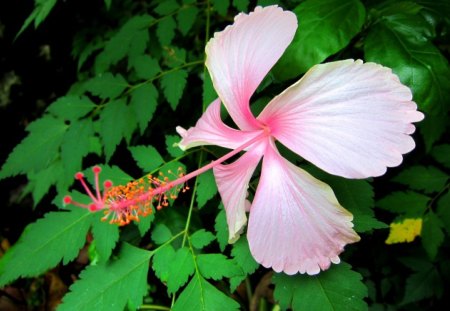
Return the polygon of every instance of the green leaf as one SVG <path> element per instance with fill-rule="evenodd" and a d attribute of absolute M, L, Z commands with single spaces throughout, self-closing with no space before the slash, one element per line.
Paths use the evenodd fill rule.
<path fill-rule="evenodd" d="M 120 185 L 120 184 L 124 185 L 135 179 L 131 177 L 131 176 L 124 172 L 123 170 L 116 166 L 98 165 L 102 168 L 99 178 L 99 182 L 102 186 L 106 180 L 112 181 L 114 185 Z M 91 168 L 84 171 L 85 175 L 91 184 L 94 185 L 94 175 Z"/>
<path fill-rule="evenodd" d="M 134 160 L 135 160 L 140 168 L 145 172 L 150 172 L 154 170 L 164 163 L 163 159 L 157 150 L 152 146 L 134 146 L 128 148 L 130 151 Z"/>
<path fill-rule="evenodd" d="M 116 225 L 101 221 L 100 219 L 103 215 L 101 211 L 95 214 L 96 219 L 92 222 L 92 231 L 95 243 L 95 248 L 99 258 L 100 263 L 106 262 L 110 258 L 112 251 L 116 245 L 116 244 L 119 239 L 119 227 Z"/>
<path fill-rule="evenodd" d="M 60 161 L 55 161 L 49 166 L 45 169 L 36 173 L 31 173 L 27 176 L 32 186 L 32 194 L 35 207 L 45 195 L 49 193 L 49 188 L 57 183 L 59 177 L 64 176 L 64 172 Z"/>
<path fill-rule="evenodd" d="M 341 0 L 326 0 L 322 1 L 306 0 L 293 10 L 297 16 L 299 25 L 294 38 L 292 42 L 274 68 L 273 71 L 277 79 L 285 80 L 294 78 L 305 72 L 314 65 L 320 63 L 330 56 L 336 53 L 348 45 L 350 41 L 361 29 L 365 21 L 365 11 L 364 7 L 359 0 L 339 1 Z"/>
<path fill-rule="evenodd" d="M 143 297 L 147 292 L 147 284 L 148 262 L 152 253 L 124 243 L 118 258 L 108 263 L 94 266 L 89 266 L 81 272 L 80 279 L 70 287 L 70 292 L 64 296 L 62 304 L 57 309 L 62 311 L 69 310 L 97 310 L 120 311 L 124 310 L 128 302 L 139 307 L 142 303 Z"/>
<path fill-rule="evenodd" d="M 401 81 L 412 89 L 415 100 L 421 110 L 427 113 L 424 121 L 420 125 L 428 151 L 444 132 L 446 125 L 445 117 L 449 109 L 447 99 L 450 95 L 450 66 L 445 58 L 429 39 L 432 29 L 430 24 L 419 14 L 414 15 L 397 15 L 382 19 L 376 25 L 372 27 L 365 41 L 364 51 L 367 60 L 375 62 L 391 68 L 399 77 Z"/>
<path fill-rule="evenodd" d="M 98 96 L 103 99 L 113 99 L 117 97 L 128 87 L 128 83 L 120 74 L 114 75 L 108 72 L 106 73 L 102 73 L 84 83 L 84 88 L 90 92 L 94 95 Z"/>
<path fill-rule="evenodd" d="M 167 289 L 169 294 L 173 294 L 182 286 L 187 282 L 189 276 L 193 274 L 195 269 L 194 262 L 192 255 L 187 247 L 184 247 L 177 250 L 173 259 L 170 264 L 170 272 L 167 279 Z"/>
<path fill-rule="evenodd" d="M 82 163 L 83 157 L 87 155 L 90 151 L 90 138 L 94 136 L 94 130 L 91 118 L 72 122 L 65 135 L 61 145 L 61 160 L 66 174 L 73 176 L 74 174 L 82 169 Z"/>
<path fill-rule="evenodd" d="M 238 11 L 243 12 L 247 12 L 247 11 L 249 4 L 249 0 L 233 0 L 233 5 Z"/>
<path fill-rule="evenodd" d="M 141 237 L 145 237 L 144 236 L 148 231 L 150 228 L 152 223 L 155 218 L 155 210 L 152 206 L 152 213 L 149 215 L 145 217 L 141 217 L 137 223 L 138 229 L 140 233 Z"/>
<path fill-rule="evenodd" d="M 161 44 L 161 46 L 166 46 L 170 45 L 175 35 L 176 23 L 173 17 L 169 16 L 160 21 L 157 26 L 156 33 L 157 36 Z"/>
<path fill-rule="evenodd" d="M 206 203 L 216 195 L 218 190 L 217 187 L 216 183 L 212 170 L 210 170 L 198 176 L 197 183 L 198 183 L 196 195 L 196 199 L 198 206 L 198 208 L 202 208 Z"/>
<path fill-rule="evenodd" d="M 432 297 L 438 291 L 437 289 L 443 285 L 440 277 L 435 267 L 431 266 L 430 268 L 416 272 L 409 276 L 406 281 L 405 294 L 402 302 L 401 303 L 402 305 Z"/>
<path fill-rule="evenodd" d="M 231 253 L 234 259 L 246 274 L 251 274 L 256 271 L 259 265 L 255 260 L 251 254 L 250 251 L 247 239 L 244 235 L 237 240 L 234 244 Z"/>
<path fill-rule="evenodd" d="M 173 12 L 179 8 L 179 4 L 174 0 L 165 0 L 167 1 L 162 1 L 159 5 L 154 8 L 154 12 L 155 12 L 162 16 L 165 15 L 167 15 Z"/>
<path fill-rule="evenodd" d="M 29 135 L 18 144 L 10 154 L 2 167 L 0 174 L 0 179 L 26 173 L 33 171 L 39 171 L 49 166 L 59 153 L 59 149 L 65 133 L 68 127 L 63 120 L 57 119 L 49 116 L 45 116 L 29 124 L 27 128 Z"/>
<path fill-rule="evenodd" d="M 178 149 L 178 144 L 181 139 L 179 136 L 175 135 L 167 135 L 166 134 L 165 139 L 167 150 L 167 152 L 174 158 L 176 158 L 182 155 L 183 155 L 184 152 L 179 148 Z"/>
<path fill-rule="evenodd" d="M 127 119 L 127 116 L 130 112 L 128 108 L 124 99 L 119 99 L 108 103 L 105 107 L 101 112 L 100 117 L 100 130 L 99 132 L 103 142 L 106 157 L 108 162 L 113 154 L 117 146 L 121 141 L 124 136 L 124 133 L 130 125 Z"/>
<path fill-rule="evenodd" d="M 171 264 L 175 256 L 175 250 L 171 245 L 167 245 L 162 248 L 158 249 L 153 257 L 152 267 L 155 272 L 156 276 L 163 282 L 167 282 L 168 279 L 171 272 Z"/>
<path fill-rule="evenodd" d="M 434 147 L 431 152 L 432 157 L 438 162 L 447 168 L 450 168 L 450 144 L 443 144 Z"/>
<path fill-rule="evenodd" d="M 397 214 L 402 214 L 406 218 L 421 218 L 427 207 L 428 203 L 430 199 L 429 197 L 419 193 L 411 191 L 403 192 L 397 191 L 390 194 L 378 201 L 376 205 L 381 208 Z"/>
<path fill-rule="evenodd" d="M 214 100 L 218 98 L 218 96 L 214 88 L 211 77 L 208 71 L 205 66 L 203 85 L 203 110 L 204 112 L 209 105 L 209 104 L 213 102 Z"/>
<path fill-rule="evenodd" d="M 90 99 L 84 96 L 67 95 L 59 98 L 48 107 L 47 111 L 51 113 L 56 117 L 72 121 L 76 120 L 84 116 L 95 108 L 96 106 Z"/>
<path fill-rule="evenodd" d="M 148 30 L 154 18 L 148 15 L 138 15 L 131 18 L 122 26 L 120 30 L 116 32 L 106 44 L 104 50 L 97 56 L 95 64 L 95 73 L 102 73 L 108 70 L 109 66 L 116 63 L 128 55 L 129 55 L 132 60 L 138 54 L 143 54 L 149 39 Z"/>
<path fill-rule="evenodd" d="M 148 55 L 144 54 L 146 55 L 139 55 L 131 60 L 132 65 L 135 70 L 138 77 L 138 78 L 142 79 L 147 80 L 154 78 L 156 75 L 162 71 L 159 65 L 158 61 Z"/>
<path fill-rule="evenodd" d="M 220 15 L 225 16 L 227 15 L 227 12 L 230 4 L 230 0 L 213 0 L 211 1 L 212 3 L 214 8 Z"/>
<path fill-rule="evenodd" d="M 282 309 L 286 309 L 292 305 L 292 310 L 318 310 L 325 311 L 330 310 L 334 311 L 363 310 L 367 310 L 367 304 L 363 299 L 369 294 L 366 287 L 362 281 L 362 277 L 359 273 L 352 271 L 350 265 L 343 263 L 332 266 L 329 270 L 322 272 L 316 276 L 299 275 L 291 276 L 283 274 L 275 274 L 272 279 L 275 286 L 274 297 L 279 302 Z"/>
<path fill-rule="evenodd" d="M 112 0 L 104 0 L 106 8 L 109 10 L 111 6 Z"/>
<path fill-rule="evenodd" d="M 422 232 L 421 231 L 422 241 L 422 245 L 425 249 L 430 259 L 433 260 L 436 258 L 439 248 L 444 241 L 443 225 L 441 220 L 437 217 L 438 216 L 431 211 L 425 215 L 423 219 Z"/>
<path fill-rule="evenodd" d="M 199 12 L 199 9 L 195 7 L 188 7 L 185 9 L 180 10 L 178 14 L 177 13 L 178 27 L 183 36 L 186 36 L 189 32 L 193 25 L 196 19 Z"/>
<path fill-rule="evenodd" d="M 190 240 L 192 244 L 192 246 L 198 249 L 201 249 L 208 245 L 214 240 L 215 240 L 215 236 L 210 232 L 205 230 L 206 229 L 200 229 L 193 234 L 191 235 Z"/>
<path fill-rule="evenodd" d="M 226 245 L 228 245 L 228 240 L 229 234 L 226 216 L 226 215 L 221 202 L 221 206 L 222 206 L 220 211 L 217 215 L 215 219 L 215 225 L 216 237 L 219 244 L 220 250 L 223 252 L 225 249 Z"/>
<path fill-rule="evenodd" d="M 43 218 L 28 226 L 22 234 L 19 240 L 0 260 L 0 285 L 1 287 L 20 277 L 34 277 L 57 265 L 62 260 L 63 264 L 66 264 L 78 256 L 79 251 L 86 242 L 86 238 L 92 219 L 93 214 L 86 210 L 81 208 L 76 207 L 67 212 L 51 212 L 46 214 Z"/>
<path fill-rule="evenodd" d="M 444 225 L 444 228 L 450 236 L 450 191 L 448 191 L 440 198 L 439 199 L 437 205 L 437 212 L 436 210 L 437 215 L 442 221 Z"/>
<path fill-rule="evenodd" d="M 156 244 L 160 245 L 166 242 L 172 238 L 172 233 L 168 227 L 166 225 L 162 224 L 157 224 L 153 230 L 152 235 L 152 239 Z"/>
<path fill-rule="evenodd" d="M 170 46 L 172 47 L 163 50 L 163 56 L 164 62 L 169 68 L 173 69 L 180 66 L 184 65 L 186 62 L 187 53 L 185 49 L 173 46 Z"/>
<path fill-rule="evenodd" d="M 34 21 L 34 25 L 35 29 L 44 21 L 53 8 L 57 1 L 58 0 L 42 0 L 38 1 L 35 1 L 35 5 L 34 9 L 30 15 L 26 20 L 22 26 L 20 30 L 16 36 L 16 38 L 27 28 L 28 28 L 30 24 Z"/>
<path fill-rule="evenodd" d="M 201 310 L 206 311 L 213 310 L 217 310 L 218 306 L 222 310 L 230 311 L 239 309 L 239 304 L 235 301 L 224 294 L 208 282 L 197 273 L 191 280 L 188 285 L 179 296 L 174 305 L 172 311 L 197 311 Z"/>
<path fill-rule="evenodd" d="M 427 167 L 423 166 L 412 166 L 412 167 L 405 169 L 398 175 L 392 180 L 394 181 L 410 187 L 415 190 L 421 190 L 426 193 L 430 193 L 437 192 L 441 191 L 445 185 L 448 179 L 448 175 L 436 168 L 432 166 Z"/>
<path fill-rule="evenodd" d="M 387 16 L 401 14 L 417 14 L 422 10 L 422 6 L 421 6 L 416 3 L 409 1 L 401 1 L 395 2 L 389 1 L 385 1 L 380 4 L 380 5 L 376 7 L 377 13 L 378 15 L 383 16 Z"/>
<path fill-rule="evenodd" d="M 163 88 L 163 92 L 166 98 L 173 110 L 175 110 L 183 94 L 186 85 L 188 73 L 184 70 L 180 69 L 165 75 L 161 78 L 161 87 Z"/>
<path fill-rule="evenodd" d="M 233 260 L 228 259 L 225 255 L 221 254 L 199 254 L 197 257 L 197 264 L 200 272 L 202 276 L 206 278 L 210 278 L 214 280 L 219 280 L 225 277 L 229 278 L 238 275 L 242 274 L 241 269 L 237 266 Z"/>
<path fill-rule="evenodd" d="M 132 91 L 131 96 L 130 106 L 134 113 L 139 125 L 142 135 L 147 127 L 153 116 L 157 106 L 158 92 L 153 84 L 145 84 Z"/>

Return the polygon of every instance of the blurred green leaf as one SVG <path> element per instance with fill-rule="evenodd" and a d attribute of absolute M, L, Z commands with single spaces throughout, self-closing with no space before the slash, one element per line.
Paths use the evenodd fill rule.
<path fill-rule="evenodd" d="M 393 213 L 402 214 L 406 218 L 413 218 L 422 217 L 427 207 L 430 197 L 424 195 L 416 192 L 410 191 L 403 192 L 397 191 L 389 194 L 381 199 L 377 201 L 376 205 L 381 208 Z"/>
<path fill-rule="evenodd" d="M 430 259 L 433 260 L 436 258 L 439 248 L 444 241 L 443 225 L 441 220 L 437 216 L 436 214 L 431 211 L 424 216 L 423 221 L 421 236 L 422 236 L 422 244 L 426 251 Z"/>
<path fill-rule="evenodd" d="M 164 163 L 163 159 L 157 150 L 152 146 L 134 146 L 128 148 L 130 151 L 134 160 L 135 160 L 140 168 L 145 172 L 150 172 L 154 170 Z"/>
<path fill-rule="evenodd" d="M 141 79 L 148 80 L 153 78 L 159 73 L 162 71 L 157 60 L 145 54 L 143 54 L 135 57 L 130 60 L 131 63 L 136 72 L 137 76 Z"/>
<path fill-rule="evenodd" d="M 443 222 L 444 226 L 444 228 L 450 236 L 450 191 L 448 191 L 441 197 L 440 197 L 437 203 L 437 209 L 436 213 L 439 219 Z"/>
<path fill-rule="evenodd" d="M 166 225 L 162 224 L 157 224 L 153 230 L 152 235 L 152 239 L 156 244 L 160 245 L 166 242 L 172 238 L 172 233 L 168 227 Z"/>
<path fill-rule="evenodd" d="M 178 27 L 183 36 L 187 35 L 191 29 L 196 19 L 199 12 L 199 9 L 196 7 L 188 7 L 180 10 L 177 15 Z"/>
<path fill-rule="evenodd" d="M 241 270 L 235 263 L 235 262 L 229 259 L 223 254 L 199 254 L 196 259 L 198 266 L 200 272 L 203 277 L 208 279 L 219 280 L 225 277 L 229 278 L 241 274 Z"/>
<path fill-rule="evenodd" d="M 172 311 L 187 311 L 210 310 L 220 309 L 230 311 L 239 309 L 239 304 L 235 301 L 224 294 L 208 282 L 197 273 L 191 280 L 188 285 L 179 296 L 174 305 Z"/>
<path fill-rule="evenodd" d="M 95 243 L 95 249 L 98 254 L 99 262 L 104 263 L 109 259 L 116 244 L 119 239 L 119 228 L 117 225 L 108 223 L 100 220 L 103 215 L 103 211 L 98 211 L 93 218 L 92 225 L 92 232 Z"/>
<path fill-rule="evenodd" d="M 220 15 L 225 16 L 227 15 L 227 12 L 230 4 L 230 0 L 213 0 L 211 1 L 212 3 L 214 8 Z"/>
<path fill-rule="evenodd" d="M 177 26 L 176 22 L 172 16 L 168 16 L 160 21 L 157 25 L 156 33 L 159 40 L 162 46 L 166 46 L 170 45 L 172 41 L 175 36 L 175 30 Z"/>
<path fill-rule="evenodd" d="M 214 176 L 212 170 L 210 170 L 198 176 L 197 181 L 197 185 L 196 199 L 198 206 L 198 208 L 202 208 L 206 203 L 216 195 L 218 190 Z"/>
<path fill-rule="evenodd" d="M 246 12 L 248 11 L 249 1 L 250 0 L 233 0 L 233 6 L 240 12 Z"/>
<path fill-rule="evenodd" d="M 188 281 L 189 276 L 193 274 L 195 269 L 194 261 L 189 249 L 184 247 L 177 250 L 171 262 L 170 272 L 167 279 L 167 289 L 168 293 L 173 294 L 182 286 Z"/>
<path fill-rule="evenodd" d="M 177 146 L 178 143 L 181 139 L 182 138 L 176 135 L 166 135 L 165 138 L 166 145 L 167 151 L 171 156 L 175 158 L 180 156 L 183 155 L 184 152 Z"/>
<path fill-rule="evenodd" d="M 440 287 L 443 285 L 440 277 L 438 273 L 435 268 L 432 266 L 427 269 L 416 272 L 411 275 L 406 279 L 406 283 L 405 292 L 402 302 L 403 305 L 413 302 L 419 301 L 433 296 L 438 292 Z"/>
<path fill-rule="evenodd" d="M 142 304 L 143 298 L 147 291 L 147 284 L 148 262 L 152 253 L 124 243 L 117 259 L 107 263 L 93 266 L 89 266 L 81 272 L 80 279 L 70 287 L 70 292 L 64 296 L 62 304 L 58 306 L 58 310 L 76 310 L 123 311 L 128 302 L 139 307 Z"/>
<path fill-rule="evenodd" d="M 155 272 L 156 276 L 163 282 L 167 282 L 168 279 L 171 272 L 170 271 L 171 267 L 170 263 L 172 263 L 175 256 L 175 250 L 171 245 L 167 245 L 157 251 L 153 257 L 152 267 Z"/>
<path fill-rule="evenodd" d="M 197 249 L 201 249 L 208 245 L 214 240 L 215 240 L 215 236 L 210 232 L 205 230 L 206 229 L 201 229 L 192 234 L 190 238 L 193 247 Z"/>
<path fill-rule="evenodd" d="M 50 165 L 46 168 L 36 173 L 32 172 L 28 174 L 29 183 L 28 186 L 30 186 L 32 190 L 33 201 L 35 206 L 39 203 L 44 196 L 49 193 L 49 189 L 51 186 L 56 184 L 61 176 L 64 176 L 64 172 L 63 170 L 61 161 L 55 161 Z"/>
<path fill-rule="evenodd" d="M 39 171 L 48 167 L 57 156 L 66 131 L 68 127 L 63 120 L 57 119 L 49 116 L 45 116 L 28 125 L 27 130 L 30 134 L 20 142 L 9 155 L 0 172 L 0 179 L 26 173 L 33 171 Z"/>
<path fill-rule="evenodd" d="M 417 165 L 405 169 L 398 175 L 392 179 L 395 182 L 403 184 L 408 186 L 415 190 L 421 190 L 428 193 L 438 192 L 442 190 L 448 180 L 449 176 L 440 170 L 432 166 L 426 167 Z"/>
<path fill-rule="evenodd" d="M 350 265 L 343 263 L 332 266 L 329 270 L 322 272 L 316 276 L 297 275 L 291 276 L 283 274 L 275 274 L 272 279 L 275 286 L 274 297 L 279 302 L 282 309 L 287 309 L 290 305 L 294 311 L 299 310 L 320 310 L 325 311 L 330 310 L 334 311 L 361 310 L 367 310 L 367 305 L 364 299 L 368 294 L 367 288 L 362 282 L 362 277 L 359 273 L 352 271 Z"/>
<path fill-rule="evenodd" d="M 35 1 L 35 5 L 34 9 L 30 15 L 28 17 L 24 23 L 16 36 L 16 38 L 25 30 L 29 27 L 29 26 L 34 20 L 34 27 L 35 29 L 46 19 L 48 15 L 56 4 L 57 0 L 38 0 L 40 1 Z"/>
<path fill-rule="evenodd" d="M 297 77 L 308 70 L 314 65 L 320 63 L 330 56 L 336 53 L 348 45 L 350 41 L 361 29 L 365 21 L 365 9 L 359 0 L 350 0 L 346 1 L 334 0 L 326 0 L 320 1 L 306 0 L 292 11 L 297 15 L 299 26 L 292 42 L 274 68 L 273 72 L 276 78 L 281 80 L 285 80 Z"/>
<path fill-rule="evenodd" d="M 167 15 L 175 11 L 179 8 L 179 4 L 174 0 L 164 0 L 166 1 L 162 1 L 154 8 L 154 12 L 155 12 L 162 16 Z"/>
<path fill-rule="evenodd" d="M 443 144 L 434 147 L 431 152 L 432 157 L 438 162 L 447 168 L 450 168 L 450 144 Z"/>
<path fill-rule="evenodd" d="M 228 243 L 228 237 L 229 235 L 228 228 L 225 211 L 223 208 L 222 202 L 220 205 L 222 206 L 219 213 L 217 215 L 215 219 L 215 226 L 214 226 L 216 233 L 216 237 L 219 244 L 220 250 L 223 252 L 225 248 Z"/>

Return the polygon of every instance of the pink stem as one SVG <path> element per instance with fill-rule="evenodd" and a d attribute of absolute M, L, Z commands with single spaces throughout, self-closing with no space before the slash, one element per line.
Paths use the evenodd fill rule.
<path fill-rule="evenodd" d="M 92 199 L 94 203 L 98 203 L 97 199 L 95 197 L 85 182 L 83 177 L 82 176 L 79 180 L 87 193 L 91 199 Z"/>
<path fill-rule="evenodd" d="M 98 171 L 94 171 L 95 185 L 96 192 L 98 201 L 100 202 L 102 201 L 102 197 L 100 193 L 99 182 L 99 173 Z"/>
<path fill-rule="evenodd" d="M 165 185 L 149 191 L 133 199 L 132 198 L 133 205 L 137 202 L 141 202 L 149 200 L 152 197 L 156 195 L 161 194 L 174 187 L 178 185 L 183 184 L 187 181 L 205 172 L 219 164 L 227 160 L 261 139 L 270 135 L 270 134 L 266 129 L 261 134 L 251 139 L 242 145 L 228 153 L 216 160 L 196 170 L 173 181 L 172 181 Z M 130 202 L 128 201 L 122 201 L 117 204 L 115 208 L 120 208 L 128 206 Z"/>

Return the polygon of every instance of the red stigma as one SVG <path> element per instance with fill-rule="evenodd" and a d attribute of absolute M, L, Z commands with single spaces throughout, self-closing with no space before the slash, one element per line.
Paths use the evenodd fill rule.
<path fill-rule="evenodd" d="M 97 174 L 101 172 L 101 167 L 97 166 L 94 166 L 92 169 L 93 172 Z"/>
<path fill-rule="evenodd" d="M 111 186 L 113 185 L 112 181 L 108 180 L 107 179 L 104 183 L 104 187 L 107 188 L 113 187 Z"/>
<path fill-rule="evenodd" d="M 80 180 L 83 178 L 84 178 L 84 174 L 81 172 L 77 172 L 75 175 L 75 179 Z"/>
<path fill-rule="evenodd" d="M 70 204 L 72 202 L 72 198 L 69 196 L 65 196 L 63 199 L 64 204 Z"/>

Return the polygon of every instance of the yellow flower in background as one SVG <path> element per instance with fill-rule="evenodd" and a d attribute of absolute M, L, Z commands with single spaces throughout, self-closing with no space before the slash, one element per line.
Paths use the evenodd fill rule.
<path fill-rule="evenodd" d="M 390 232 L 388 237 L 385 243 L 388 244 L 411 242 L 418 236 L 420 236 L 422 227 L 422 219 L 421 218 L 417 219 L 406 219 L 401 222 L 395 223 L 390 223 Z"/>

